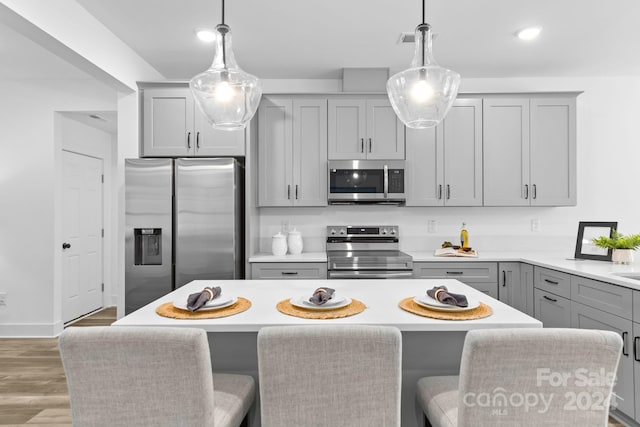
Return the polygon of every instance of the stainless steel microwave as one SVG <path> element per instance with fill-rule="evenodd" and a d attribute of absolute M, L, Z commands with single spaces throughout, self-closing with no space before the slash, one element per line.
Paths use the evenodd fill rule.
<path fill-rule="evenodd" d="M 328 162 L 328 203 L 335 204 L 375 203 L 384 204 L 402 204 L 406 201 L 405 188 L 405 162 L 401 160 L 337 160 Z"/>

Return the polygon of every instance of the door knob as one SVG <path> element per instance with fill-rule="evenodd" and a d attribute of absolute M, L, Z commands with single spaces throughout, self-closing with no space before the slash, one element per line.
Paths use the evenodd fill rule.
<path fill-rule="evenodd" d="M 69 249 L 71 246 L 71 244 L 69 243 L 63 243 L 62 246 L 63 249 Z"/>

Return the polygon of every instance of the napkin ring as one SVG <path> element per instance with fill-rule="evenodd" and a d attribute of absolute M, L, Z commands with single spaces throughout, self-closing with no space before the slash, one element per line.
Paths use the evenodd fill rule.
<path fill-rule="evenodd" d="M 213 293 L 210 289 L 206 288 L 202 290 L 204 291 L 202 292 L 207 292 L 209 295 L 208 301 L 209 299 L 209 301 L 213 299 L 214 297 Z"/>

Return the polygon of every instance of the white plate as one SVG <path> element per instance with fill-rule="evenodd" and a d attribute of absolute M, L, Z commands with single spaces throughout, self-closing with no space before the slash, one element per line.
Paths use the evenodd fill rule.
<path fill-rule="evenodd" d="M 467 297 L 468 307 L 460 307 L 447 304 L 438 301 L 431 297 L 427 295 L 423 295 L 414 297 L 414 302 L 424 307 L 431 309 L 443 311 L 466 311 L 471 310 L 476 308 L 480 306 L 480 301 L 473 298 Z"/>
<path fill-rule="evenodd" d="M 344 307 L 351 304 L 352 300 L 350 298 L 342 296 L 336 296 L 335 293 L 333 298 L 325 303 L 326 304 L 318 305 L 314 304 L 309 301 L 309 297 L 308 295 L 296 297 L 290 299 L 290 303 L 294 306 L 300 308 L 316 310 L 330 310 Z"/>
<path fill-rule="evenodd" d="M 204 306 L 196 311 L 205 311 L 216 310 L 228 307 L 236 303 L 238 299 L 236 296 L 228 295 L 221 295 L 221 296 L 212 300 L 207 302 Z M 174 307 L 184 310 L 188 311 L 186 299 L 180 299 L 173 302 Z"/>

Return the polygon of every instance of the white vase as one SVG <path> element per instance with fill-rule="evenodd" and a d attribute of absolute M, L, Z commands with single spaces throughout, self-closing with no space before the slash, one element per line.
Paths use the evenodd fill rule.
<path fill-rule="evenodd" d="M 287 243 L 286 236 L 281 233 L 278 233 L 272 237 L 272 251 L 273 255 L 278 256 L 284 256 L 287 252 Z"/>
<path fill-rule="evenodd" d="M 629 264 L 633 263 L 634 259 L 633 255 L 634 251 L 633 249 L 614 249 L 612 255 L 612 261 L 616 264 Z"/>
<path fill-rule="evenodd" d="M 302 253 L 303 247 L 303 242 L 302 237 L 300 232 L 294 229 L 288 233 L 287 241 L 289 253 L 296 255 Z"/>

